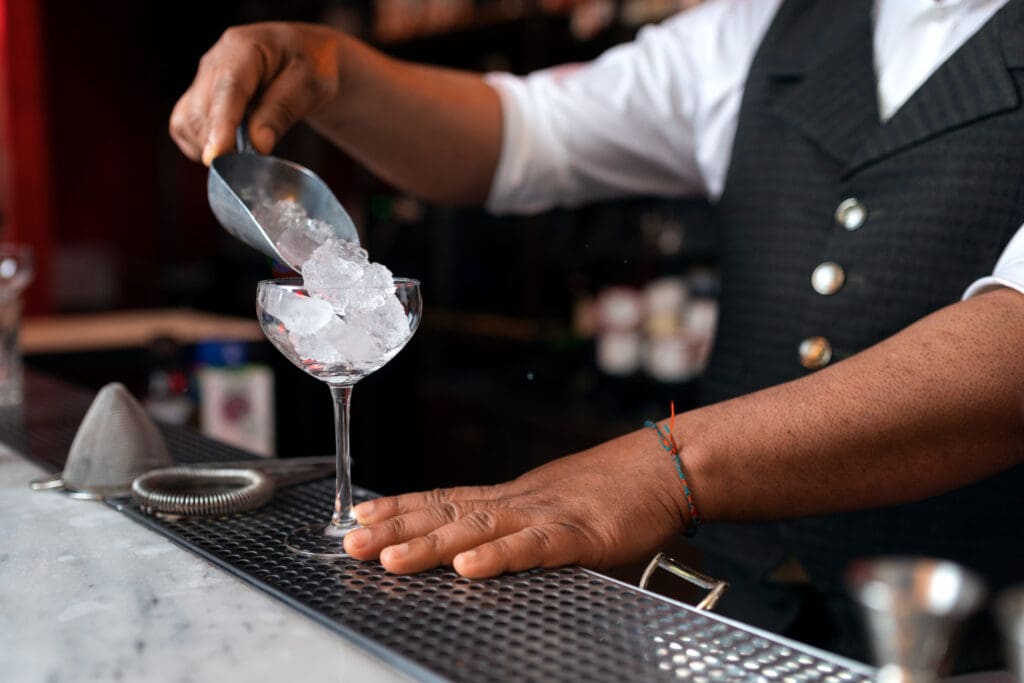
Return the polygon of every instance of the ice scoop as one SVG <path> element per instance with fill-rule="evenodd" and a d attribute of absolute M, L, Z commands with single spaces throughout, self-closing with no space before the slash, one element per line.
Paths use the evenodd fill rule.
<path fill-rule="evenodd" d="M 309 169 L 290 161 L 256 152 L 248 138 L 245 120 L 236 131 L 237 151 L 223 154 L 214 159 L 208 172 L 208 200 L 212 211 L 219 222 L 231 235 L 268 256 L 285 263 L 297 272 L 301 272 L 302 263 L 316 245 L 312 240 L 297 248 L 293 240 L 291 248 L 281 249 L 281 239 L 288 226 L 281 221 L 256 218 L 265 215 L 261 208 L 282 200 L 293 202 L 311 218 L 326 223 L 337 238 L 360 243 L 353 221 L 324 181 Z"/>

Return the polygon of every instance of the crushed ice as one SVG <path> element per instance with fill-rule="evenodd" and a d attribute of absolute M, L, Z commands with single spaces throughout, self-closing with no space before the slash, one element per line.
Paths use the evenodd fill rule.
<path fill-rule="evenodd" d="M 377 363 L 404 342 L 409 334 L 409 320 L 401 303 L 395 296 L 396 287 L 391 271 L 381 264 L 370 262 L 367 251 L 350 241 L 333 238 L 330 226 L 309 217 L 299 205 L 289 200 L 281 200 L 272 205 L 263 205 L 267 212 L 257 217 L 261 221 L 272 221 L 282 234 L 276 245 L 286 259 L 290 253 L 308 254 L 308 258 L 303 258 L 301 271 L 308 296 L 285 296 L 274 298 L 268 311 L 285 326 L 297 352 L 306 360 L 325 365 L 359 365 Z"/>

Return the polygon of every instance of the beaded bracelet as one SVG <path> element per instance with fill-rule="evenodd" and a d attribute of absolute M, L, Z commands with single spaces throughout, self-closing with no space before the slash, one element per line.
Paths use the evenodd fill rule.
<path fill-rule="evenodd" d="M 690 488 L 682 466 L 681 455 L 681 450 L 673 435 L 675 413 L 674 402 L 670 402 L 671 414 L 668 428 L 661 426 L 649 420 L 645 422 L 643 426 L 653 428 L 659 437 L 659 441 L 664 450 L 671 456 L 682 484 L 689 514 L 689 519 L 684 534 L 690 537 L 694 536 L 701 522 L 693 494 Z"/>

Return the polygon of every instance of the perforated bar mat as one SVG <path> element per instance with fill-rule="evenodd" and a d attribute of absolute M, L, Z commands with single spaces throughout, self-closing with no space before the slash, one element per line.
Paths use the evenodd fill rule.
<path fill-rule="evenodd" d="M 170 521 L 145 515 L 132 505 L 114 505 L 125 514 L 282 601 L 417 679 L 467 681 L 634 681 L 687 680 L 696 683 L 723 681 L 835 683 L 872 680 L 871 668 L 746 628 L 579 568 L 539 570 L 473 582 L 443 568 L 413 576 L 391 576 L 376 562 L 341 561 L 327 562 L 295 556 L 283 546 L 283 536 L 295 527 L 322 521 L 333 504 L 333 480 L 324 480 L 280 489 L 271 503 L 259 510 L 230 518 Z M 180 463 L 246 458 L 249 455 L 183 428 L 163 427 L 170 451 Z M 36 421 L 31 430 L 50 428 L 53 439 L 41 441 L 48 448 L 66 451 L 82 413 L 70 419 L 66 404 L 72 397 L 65 393 L 53 406 L 54 421 Z M 39 444 L 14 431 L 13 422 L 0 419 L 0 441 Z M 355 490 L 357 501 L 370 497 L 369 491 Z M 55 452 L 36 454 L 39 459 L 53 461 Z"/>

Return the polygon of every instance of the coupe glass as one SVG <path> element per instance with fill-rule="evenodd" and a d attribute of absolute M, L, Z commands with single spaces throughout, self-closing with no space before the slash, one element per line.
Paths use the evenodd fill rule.
<path fill-rule="evenodd" d="M 415 332 L 421 319 L 422 305 L 419 281 L 396 277 L 393 297 L 398 303 L 385 299 L 386 290 L 345 287 L 336 291 L 317 291 L 317 297 L 310 296 L 300 278 L 263 280 L 257 288 L 257 312 L 261 329 L 274 346 L 296 366 L 328 385 L 333 399 L 336 442 L 336 494 L 333 514 L 329 523 L 296 529 L 287 536 L 285 543 L 290 550 L 302 555 L 323 558 L 347 557 L 342 544 L 343 537 L 358 525 L 353 514 L 350 474 L 349 414 L 352 390 L 355 383 L 382 367 L 402 349 Z M 325 301 L 355 302 L 357 310 L 373 299 L 384 303 L 372 311 L 339 316 Z"/>

